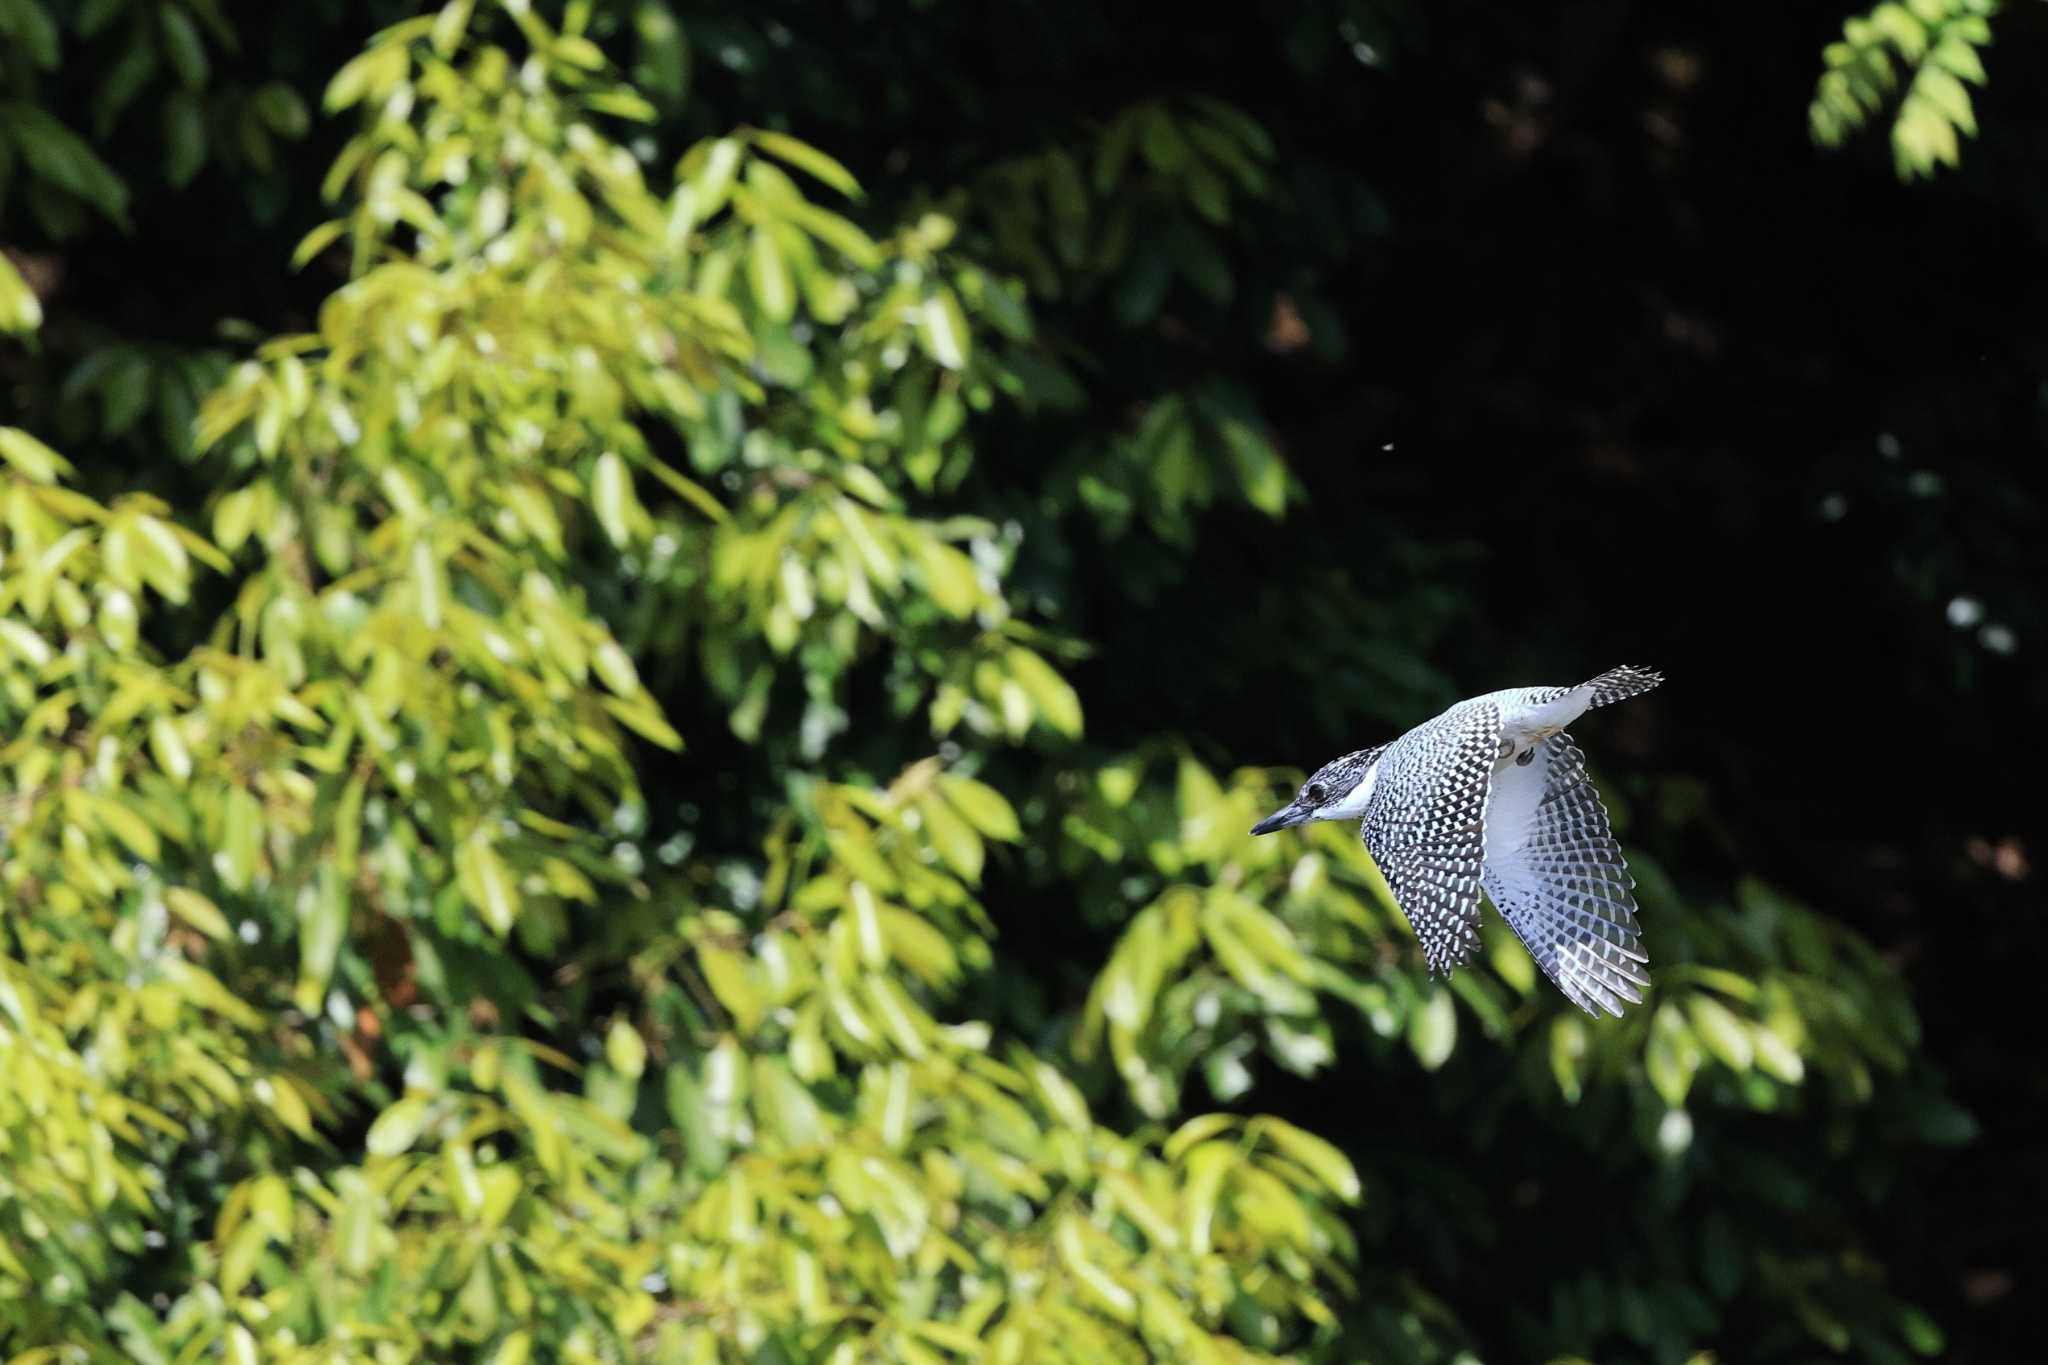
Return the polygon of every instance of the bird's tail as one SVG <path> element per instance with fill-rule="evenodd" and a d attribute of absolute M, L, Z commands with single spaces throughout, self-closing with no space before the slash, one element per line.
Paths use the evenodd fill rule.
<path fill-rule="evenodd" d="M 1589 709 L 1602 707 L 1640 695 L 1657 687 L 1663 680 L 1661 673 L 1650 669 L 1633 666 L 1621 666 L 1610 670 L 1581 685 L 1578 691 L 1591 691 Z"/>

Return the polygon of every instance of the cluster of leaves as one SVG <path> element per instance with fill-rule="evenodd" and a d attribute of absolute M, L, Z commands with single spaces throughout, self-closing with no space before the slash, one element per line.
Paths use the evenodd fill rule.
<path fill-rule="evenodd" d="M 369 110 L 329 181 L 348 213 L 309 236 L 302 257 L 345 242 L 355 264 L 312 334 L 269 341 L 206 401 L 198 436 L 221 480 L 205 538 L 147 496 L 103 506 L 62 487 L 65 462 L 28 433 L 8 429 L 6 758 L 11 774 L 6 1062 L 22 1080 L 5 1112 L 16 1251 L 2 1261 L 12 1340 L 161 1358 L 324 1359 L 354 1341 L 373 1358 L 608 1359 L 622 1349 L 692 1359 L 751 1359 L 771 1340 L 787 1358 L 1258 1358 L 1320 1322 L 1349 1241 L 1334 1213 L 1357 1179 L 1336 1149 L 1279 1119 L 1198 1118 L 1171 1139 L 1104 1129 L 1053 1064 L 933 1015 L 989 957 L 975 896 L 989 841 L 1021 833 L 1000 792 L 928 759 L 887 787 L 806 780 L 768 839 L 759 883 L 710 897 L 687 864 L 655 894 L 629 836 L 646 823 L 637 766 L 681 743 L 580 579 L 635 582 L 701 639 L 710 684 L 872 638 L 919 666 L 949 630 L 954 654 L 922 684 L 937 729 L 1000 738 L 1080 726 L 1073 690 L 1015 631 L 994 572 L 951 546 L 987 528 L 930 523 L 904 506 L 957 456 L 934 398 L 975 382 L 972 324 L 1001 289 L 937 258 L 946 229 L 926 219 L 883 245 L 805 197 L 776 161 L 851 191 L 838 165 L 794 139 L 757 131 L 699 146 L 660 195 L 604 123 L 646 113 L 580 32 L 507 5 L 530 55 L 515 58 L 462 4 L 388 30 L 330 84 L 329 104 Z M 645 928 L 607 1016 L 576 1008 L 546 964 L 618 962 L 582 949 L 602 914 Z M 211 634 L 180 658 L 158 659 L 144 605 L 188 602 L 202 567 L 235 584 Z M 154 1219 L 197 1163 L 221 1193 L 182 1214 L 173 1247 Z M 160 1263 L 158 1301 L 115 1295 L 146 1256 Z M 732 728 L 753 739 L 765 719 L 740 686 Z M 668 442 L 730 500 L 660 458 Z"/>
<path fill-rule="evenodd" d="M 1896 168 L 1900 178 L 1930 176 L 1941 165 L 1956 166 L 1961 137 L 1978 131 L 1968 85 L 1983 85 L 1986 78 L 1980 51 L 1992 41 L 1989 19 L 1997 7 L 1996 0 L 1889 0 L 1868 14 L 1845 21 L 1842 40 L 1829 44 L 1822 55 L 1826 66 L 1808 113 L 1812 134 L 1822 144 L 1835 147 L 1877 115 L 1902 87 L 1904 92 L 1892 121 L 1890 137 Z"/>

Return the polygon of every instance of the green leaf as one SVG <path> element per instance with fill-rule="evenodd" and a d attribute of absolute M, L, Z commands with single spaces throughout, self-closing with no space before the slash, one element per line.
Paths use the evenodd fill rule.
<path fill-rule="evenodd" d="M 611 450 L 599 455 L 594 467 L 591 487 L 592 507 L 607 535 L 616 547 L 625 548 L 636 538 L 635 530 L 647 520 L 633 489 L 631 475 L 623 459 Z"/>
<path fill-rule="evenodd" d="M 5 254 L 0 254 L 0 332 L 22 334 L 33 332 L 41 325 L 42 313 L 39 299 Z"/>
<path fill-rule="evenodd" d="M 1754 1049 L 1749 1031 L 1734 1014 L 1712 997 L 1695 994 L 1687 1000 L 1688 1012 L 1702 1042 L 1728 1067 L 1739 1072 L 1748 1071 L 1754 1060 Z"/>
<path fill-rule="evenodd" d="M 1888 38 L 1908 61 L 1917 61 L 1925 49 L 1928 39 L 1928 27 L 1899 4 L 1886 3 L 1878 6 L 1870 15 L 1868 20 L 1874 30 Z"/>
<path fill-rule="evenodd" d="M 1683 1107 L 1699 1064 L 1699 1053 L 1692 1035 L 1678 1011 L 1670 1005 L 1659 1006 L 1653 1018 L 1645 1059 L 1646 1071 L 1653 1087 L 1666 1104 L 1675 1109 Z"/>
<path fill-rule="evenodd" d="M 159 768 L 179 786 L 183 786 L 191 776 L 193 764 L 190 752 L 177 725 L 171 717 L 159 715 L 152 720 L 149 730 L 149 740 L 152 752 Z"/>
<path fill-rule="evenodd" d="M 1210 1113 L 1195 1116 L 1184 1123 L 1163 1143 L 1162 1155 L 1169 1162 L 1178 1163 L 1186 1153 L 1196 1145 L 1213 1137 L 1242 1122 L 1237 1116 L 1223 1113 Z"/>
<path fill-rule="evenodd" d="M 695 193 L 695 216 L 698 222 L 706 222 L 716 215 L 724 206 L 736 181 L 742 151 L 739 143 L 730 138 L 722 138 L 699 146 L 692 154 L 700 163 L 691 179 L 691 187 Z M 691 158 L 686 158 L 685 165 L 689 165 Z"/>
<path fill-rule="evenodd" d="M 205 47 L 197 27 L 189 16 L 176 3 L 166 3 L 158 11 L 162 26 L 165 52 L 178 78 L 187 88 L 197 90 L 205 85 L 209 70 Z"/>
<path fill-rule="evenodd" d="M 225 806 L 223 846 L 214 854 L 214 868 L 231 890 L 239 891 L 247 889 L 253 881 L 259 856 L 262 833 L 262 813 L 260 805 L 246 787 L 234 786 L 227 794 Z"/>
<path fill-rule="evenodd" d="M 984 849 L 980 839 L 961 816 L 942 799 L 932 798 L 919 803 L 918 810 L 933 847 L 948 866 L 970 883 L 978 881 L 983 867 Z"/>
<path fill-rule="evenodd" d="M 795 293 L 787 264 L 773 233 L 765 227 L 756 227 L 749 236 L 747 262 L 749 287 L 755 302 L 765 316 L 776 322 L 787 322 L 795 312 Z"/>
<path fill-rule="evenodd" d="M 311 895 L 302 900 L 299 930 L 299 975 L 293 1001 L 308 1014 L 321 1009 L 349 927 L 350 905 L 346 881 L 338 867 L 325 866 L 316 875 Z"/>
<path fill-rule="evenodd" d="M 633 698 L 606 697 L 600 702 L 606 711 L 642 737 L 666 749 L 679 752 L 686 747 L 683 738 L 658 711 L 651 699 L 642 694 Z"/>
<path fill-rule="evenodd" d="M 1144 111 L 1140 134 L 1140 145 L 1146 159 L 1155 169 L 1170 174 L 1179 171 L 1188 159 L 1189 148 L 1170 115 L 1157 106 Z"/>
<path fill-rule="evenodd" d="M 783 211 L 788 218 L 819 241 L 839 252 L 855 267 L 865 270 L 878 270 L 883 264 L 883 254 L 870 237 L 848 220 L 807 203 L 788 205 Z"/>
<path fill-rule="evenodd" d="M 19 428 L 0 426 L 0 458 L 29 481 L 39 484 L 57 483 L 59 476 L 73 473 L 73 467 L 47 445 Z"/>
<path fill-rule="evenodd" d="M 721 1006 L 730 1014 L 742 1032 L 750 1034 L 758 1027 L 765 1005 L 752 982 L 743 959 L 736 953 L 708 942 L 697 945 L 698 963 L 711 990 Z"/>
<path fill-rule="evenodd" d="M 939 786 L 946 799 L 965 816 L 986 838 L 1013 843 L 1023 835 L 1014 809 L 1006 798 L 993 788 L 971 778 L 949 773 L 940 775 Z"/>
<path fill-rule="evenodd" d="M 1425 1002 L 1410 1013 L 1408 1023 L 1408 1040 L 1412 1050 L 1425 1070 L 1435 1071 L 1448 1060 L 1455 1047 L 1457 1034 L 1457 1015 L 1452 995 L 1439 985 L 1431 989 Z"/>
<path fill-rule="evenodd" d="M 1939 1356 L 1945 1348 L 1945 1335 L 1937 1323 L 1923 1310 L 1907 1304 L 1899 1310 L 1899 1327 L 1910 1348 L 1920 1355 L 1931 1357 Z"/>
<path fill-rule="evenodd" d="M 841 163 L 810 145 L 783 134 L 764 130 L 755 130 L 748 135 L 757 148 L 804 171 L 821 182 L 850 198 L 860 199 L 861 191 L 857 181 Z"/>
<path fill-rule="evenodd" d="M 178 92 L 167 98 L 163 106 L 163 132 L 166 148 L 166 177 L 173 186 L 185 186 L 196 176 L 206 161 L 208 148 L 202 113 L 197 97 L 188 92 Z"/>
<path fill-rule="evenodd" d="M 519 914 L 519 897 L 510 873 L 492 846 L 482 836 L 473 836 L 463 841 L 456 854 L 459 880 L 465 897 L 492 930 L 500 935 L 508 933 Z"/>
<path fill-rule="evenodd" d="M 217 942 L 227 942 L 235 936 L 226 918 L 212 901 L 198 893 L 182 887 L 170 887 L 164 891 L 164 900 L 169 909 L 194 928 Z"/>
<path fill-rule="evenodd" d="M 584 71 L 600 71 L 606 66 L 606 60 L 602 50 L 586 38 L 572 34 L 562 34 L 553 41 L 551 52 L 555 58 Z"/>
<path fill-rule="evenodd" d="M 1055 1248 L 1062 1263 L 1098 1308 L 1118 1321 L 1129 1322 L 1135 1319 L 1136 1302 L 1132 1293 L 1090 1258 L 1082 1233 L 1083 1221 L 1078 1215 L 1070 1214 L 1060 1219 L 1054 1237 Z"/>
<path fill-rule="evenodd" d="M 431 42 L 436 52 L 445 57 L 454 53 L 460 46 L 467 32 L 472 16 L 474 0 L 448 0 L 435 15 L 431 31 Z"/>
<path fill-rule="evenodd" d="M 1010 674 L 1024 689 L 1047 725 L 1062 735 L 1077 739 L 1083 731 L 1083 720 L 1079 698 L 1071 685 L 1034 652 L 1020 647 L 1011 649 L 1005 657 Z"/>
<path fill-rule="evenodd" d="M 963 370 L 971 357 L 972 338 L 957 297 L 950 288 L 940 284 L 926 299 L 917 314 L 917 333 L 921 344 L 934 361 L 949 370 Z"/>
<path fill-rule="evenodd" d="M 647 1059 L 647 1048 L 639 1032 L 622 1017 L 613 1021 L 607 1034 L 605 1046 L 606 1058 L 615 1071 L 630 1079 L 637 1080 L 643 1073 Z"/>
<path fill-rule="evenodd" d="M 1775 1032 L 1767 1026 L 1759 1025 L 1751 1033 L 1757 1066 L 1767 1074 L 1788 1084 L 1801 1084 L 1805 1074 L 1805 1063 L 1798 1051 L 1789 1045 Z"/>
<path fill-rule="evenodd" d="M 591 665 L 601 681 L 621 698 L 637 696 L 640 692 L 641 686 L 637 671 L 630 657 L 614 640 L 607 638 L 597 644 L 591 653 Z"/>
<path fill-rule="evenodd" d="M 1940 42 L 1930 54 L 1929 61 L 1936 67 L 1962 80 L 1979 85 L 1985 84 L 1987 77 L 1980 57 L 1975 47 L 1960 38 L 1949 37 Z"/>
<path fill-rule="evenodd" d="M 84 201 L 117 224 L 126 226 L 128 197 L 125 185 L 85 141 L 39 107 L 17 101 L 7 106 L 6 116 L 14 145 L 37 175 Z"/>
<path fill-rule="evenodd" d="M 1283 1152 L 1309 1170 L 1329 1190 L 1347 1203 L 1356 1203 L 1363 1188 L 1353 1165 L 1341 1151 L 1324 1139 L 1271 1116 L 1264 1116 L 1253 1121 L 1261 1133 Z"/>
<path fill-rule="evenodd" d="M 293 270 L 301 269 L 342 236 L 348 226 L 344 220 L 330 220 L 310 230 L 295 248 L 290 259 L 290 264 Z"/>
<path fill-rule="evenodd" d="M 1278 517 L 1284 512 L 1288 492 L 1286 467 L 1270 444 L 1249 426 L 1235 419 L 1227 419 L 1218 426 L 1232 458 L 1247 501 L 1269 516 Z"/>
<path fill-rule="evenodd" d="M 423 1130 L 430 1115 L 431 1097 L 415 1095 L 401 1099 L 386 1109 L 371 1126 L 364 1139 L 365 1149 L 373 1156 L 389 1157 L 399 1155 L 411 1149 Z"/>
<path fill-rule="evenodd" d="M 252 105 L 265 126 L 284 139 L 295 140 L 304 136 L 309 127 L 310 117 L 305 103 L 291 86 L 277 81 L 262 86 L 253 96 Z"/>
<path fill-rule="evenodd" d="M 1503 928 L 1491 925 L 1485 935 L 1488 960 L 1498 975 L 1519 994 L 1527 996 L 1537 989 L 1537 970 L 1534 962 L 1518 938 Z"/>
<path fill-rule="evenodd" d="M 586 105 L 593 110 L 635 123 L 650 124 L 656 121 L 658 113 L 653 104 L 629 88 L 620 87 L 612 89 L 593 92 L 585 97 Z"/>
<path fill-rule="evenodd" d="M 338 111 L 356 103 L 379 101 L 406 77 L 409 65 L 407 48 L 404 44 L 390 41 L 388 32 L 385 41 L 378 42 L 343 66 L 329 82 L 322 103 L 330 112 Z"/>
<path fill-rule="evenodd" d="M 117 797 L 98 797 L 93 802 L 93 811 L 99 822 L 138 858 L 146 862 L 155 862 L 161 855 L 160 841 L 156 830 Z"/>
<path fill-rule="evenodd" d="M 12 5 L 0 5 L 0 34 L 18 44 L 34 67 L 46 70 L 54 68 L 58 62 L 60 47 L 56 24 L 36 0 L 13 0 Z"/>
<path fill-rule="evenodd" d="M 1190 1249 L 1197 1255 L 1206 1255 L 1211 1248 L 1214 1219 L 1218 1209 L 1224 1179 L 1240 1158 L 1230 1144 L 1218 1141 L 1207 1141 L 1194 1146 L 1188 1153 L 1183 1164 L 1186 1172 L 1184 1195 L 1185 1228 Z"/>
<path fill-rule="evenodd" d="M 1929 103 L 1951 123 L 1966 133 L 1974 135 L 1977 131 L 1970 95 L 1960 79 L 1939 67 L 1930 65 L 1923 68 L 1915 79 L 1912 88 L 1912 97 Z"/>

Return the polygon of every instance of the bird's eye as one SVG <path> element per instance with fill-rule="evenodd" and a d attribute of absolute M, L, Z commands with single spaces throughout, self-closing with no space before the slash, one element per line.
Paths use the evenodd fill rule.
<path fill-rule="evenodd" d="M 1305 793 L 1312 802 L 1321 803 L 1325 798 L 1327 793 L 1324 784 L 1319 782 L 1309 784 Z"/>

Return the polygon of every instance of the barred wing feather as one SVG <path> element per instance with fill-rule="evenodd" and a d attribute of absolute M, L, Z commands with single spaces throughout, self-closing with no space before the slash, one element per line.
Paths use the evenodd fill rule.
<path fill-rule="evenodd" d="M 1499 710 L 1491 700 L 1480 699 L 1457 706 L 1396 740 L 1380 761 L 1378 781 L 1361 823 L 1362 837 L 1401 910 L 1413 926 L 1431 971 L 1443 975 L 1464 964 L 1477 942 L 1480 882 L 1485 858 L 1487 805 L 1500 734 Z"/>
<path fill-rule="evenodd" d="M 1572 1000 L 1590 1013 L 1622 1014 L 1624 1003 L 1641 1003 L 1640 989 L 1648 984 L 1630 876 L 1601 801 L 1586 772 L 1584 756 L 1562 732 L 1547 739 L 1527 766 L 1508 765 L 1497 774 L 1483 881 L 1487 893 L 1544 972 Z"/>

